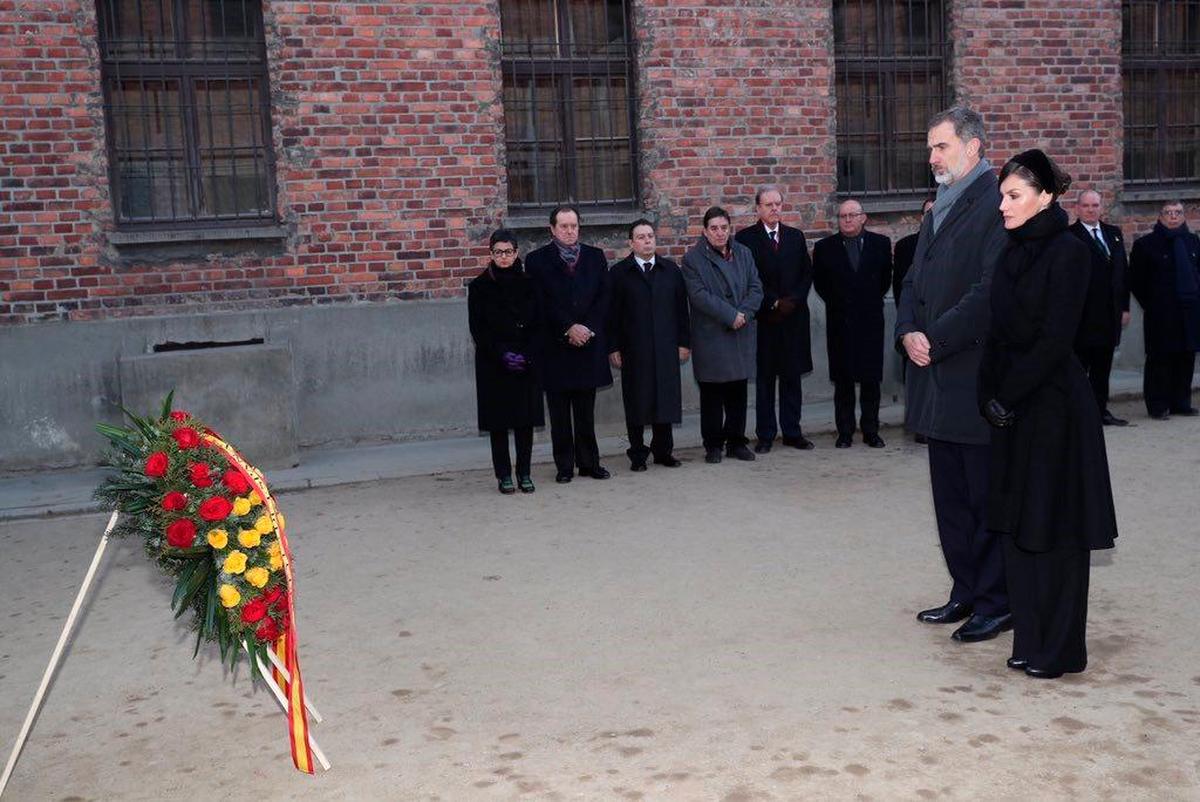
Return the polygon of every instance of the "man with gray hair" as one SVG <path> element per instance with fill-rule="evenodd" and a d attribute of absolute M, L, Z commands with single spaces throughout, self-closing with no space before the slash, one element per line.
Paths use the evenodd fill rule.
<path fill-rule="evenodd" d="M 953 583 L 948 603 L 919 613 L 918 620 L 929 623 L 951 623 L 968 619 L 952 636 L 963 643 L 986 640 L 1012 628 L 1000 538 L 986 527 L 991 430 L 979 411 L 976 390 L 977 375 L 990 320 L 989 298 L 992 272 L 1008 241 L 999 210 L 1000 192 L 991 164 L 983 157 L 985 133 L 980 115 L 965 107 L 955 107 L 935 115 L 928 126 L 929 163 L 938 188 L 934 205 L 922 222 L 912 267 L 904 278 L 895 335 L 897 347 L 909 358 L 906 386 L 906 427 L 928 439 L 932 495 L 942 549 Z"/>

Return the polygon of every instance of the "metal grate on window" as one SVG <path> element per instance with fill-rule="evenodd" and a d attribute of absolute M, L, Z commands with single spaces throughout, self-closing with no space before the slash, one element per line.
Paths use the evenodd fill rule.
<path fill-rule="evenodd" d="M 1124 175 L 1126 185 L 1137 187 L 1167 187 L 1200 182 L 1200 0 L 1122 0 L 1123 37 L 1122 48 L 1124 126 Z"/>
<path fill-rule="evenodd" d="M 99 36 L 112 195 L 118 225 L 140 228 L 179 228 L 274 221 L 274 173 L 266 55 L 260 0 L 98 0 Z"/>
<path fill-rule="evenodd" d="M 501 0 L 503 92 L 508 159 L 509 208 L 534 209 L 568 201 L 589 207 L 634 207 L 637 189 L 634 113 L 633 66 L 628 0 Z"/>
<path fill-rule="evenodd" d="M 833 7 L 835 50 L 835 85 L 837 100 L 837 192 L 870 195 L 925 193 L 932 184 L 926 153 L 926 124 L 932 115 L 949 105 L 950 94 L 947 77 L 948 46 L 942 0 L 835 0 Z"/>

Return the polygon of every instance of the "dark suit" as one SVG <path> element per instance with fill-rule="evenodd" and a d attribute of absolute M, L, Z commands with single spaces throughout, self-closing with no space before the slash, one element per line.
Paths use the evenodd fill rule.
<path fill-rule="evenodd" d="M 1093 392 L 1102 415 L 1106 410 L 1109 394 L 1109 382 L 1114 350 L 1121 338 L 1121 315 L 1129 310 L 1129 292 L 1126 286 L 1127 261 L 1123 239 L 1119 227 L 1101 222 L 1099 228 L 1108 250 L 1103 249 L 1082 222 L 1077 221 L 1068 228 L 1077 237 L 1087 243 L 1091 270 L 1080 325 L 1074 341 L 1074 349 L 1088 376 Z"/>
<path fill-rule="evenodd" d="M 801 377 L 812 370 L 809 311 L 807 301 L 812 282 L 812 268 L 803 231 L 780 223 L 778 230 L 779 243 L 777 248 L 760 221 L 736 233 L 735 240 L 750 249 L 763 287 L 763 300 L 759 312 L 756 387 L 756 436 L 760 442 L 771 442 L 779 430 L 787 438 L 801 437 L 802 394 Z M 777 383 L 779 387 L 779 412 L 777 429 L 775 404 Z M 783 310 L 776 305 L 779 299 L 786 299 Z"/>
<path fill-rule="evenodd" d="M 543 317 L 543 341 L 541 351 L 544 362 L 542 373 L 551 425 L 552 445 L 556 466 L 560 473 L 573 473 L 576 465 L 584 472 L 599 466 L 599 451 L 594 428 L 595 389 L 612 384 L 605 338 L 609 299 L 608 265 L 602 250 L 582 244 L 579 258 L 572 272 L 560 257 L 555 242 L 529 253 L 525 263 L 526 270 L 536 283 Z M 575 347 L 568 342 L 566 331 L 578 322 L 596 334 L 585 346 Z"/>
<path fill-rule="evenodd" d="M 848 438 L 855 430 L 855 383 L 861 387 L 861 429 L 864 436 L 877 434 L 879 429 L 879 410 L 884 341 L 884 322 L 883 299 L 891 285 L 892 267 L 891 244 L 886 236 L 863 230 L 860 238 L 849 240 L 839 233 L 822 239 L 814 246 L 813 263 L 814 287 L 826 304 L 827 342 L 830 377 L 835 386 L 835 419 L 839 435 Z M 859 249 L 852 260 L 849 248 Z"/>

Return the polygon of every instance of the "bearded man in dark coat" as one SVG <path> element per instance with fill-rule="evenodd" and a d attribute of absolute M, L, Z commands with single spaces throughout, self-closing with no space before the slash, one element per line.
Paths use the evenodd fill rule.
<path fill-rule="evenodd" d="M 835 387 L 836 448 L 850 448 L 855 428 L 855 391 L 858 384 L 861 410 L 860 426 L 864 443 L 873 448 L 882 448 L 885 444 L 879 433 L 879 414 L 884 342 L 884 322 L 883 299 L 890 287 L 892 270 L 891 243 L 887 237 L 865 230 L 866 216 L 859 201 L 847 200 L 838 207 L 838 233 L 819 240 L 814 249 L 814 282 L 817 292 L 826 303 L 827 343 L 830 378 Z"/>
<path fill-rule="evenodd" d="M 681 421 L 681 384 L 680 365 L 690 358 L 690 323 L 686 289 L 681 271 L 675 263 L 657 254 L 654 225 L 646 219 L 639 219 L 629 227 L 631 254 L 610 269 L 611 295 L 608 328 L 609 361 L 612 367 L 621 370 L 622 394 L 630 446 L 627 452 L 633 472 L 646 471 L 648 457 L 653 454 L 655 464 L 677 468 L 682 463 L 674 457 L 672 425 Z M 644 429 L 648 424 L 653 431 L 649 448 L 644 443 Z"/>
<path fill-rule="evenodd" d="M 1152 231 L 1135 242 L 1132 250 L 1128 276 L 1130 289 L 1143 308 L 1146 358 L 1144 373 L 1144 396 L 1148 414 L 1154 419 L 1165 420 L 1171 415 L 1192 416 L 1200 414 L 1191 404 L 1191 389 L 1196 352 L 1200 350 L 1200 238 L 1188 230 L 1182 201 L 1169 201 L 1161 207 L 1159 218 Z"/>

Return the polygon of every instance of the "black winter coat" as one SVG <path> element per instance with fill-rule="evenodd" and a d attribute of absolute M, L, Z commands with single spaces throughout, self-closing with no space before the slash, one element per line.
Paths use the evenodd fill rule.
<path fill-rule="evenodd" d="M 1091 270 L 1087 246 L 1067 230 L 1067 214 L 1056 203 L 1010 233 L 1011 241 L 993 278 L 991 300 L 991 325 L 979 374 L 977 401 L 981 410 L 993 398 L 1016 414 L 1012 426 L 993 429 L 987 523 L 990 530 L 1010 534 L 1023 550 L 1042 553 L 1060 546 L 1094 549 L 1111 548 L 1117 533 L 1104 437 L 1098 408 L 1073 345 L 1086 294 L 1086 283 L 1080 279 Z"/>
<path fill-rule="evenodd" d="M 681 421 L 681 376 L 678 348 L 690 346 L 690 323 L 686 289 L 680 268 L 673 262 L 660 256 L 654 258 L 654 268 L 644 274 L 632 255 L 614 264 L 610 271 L 611 297 L 608 331 L 608 351 L 622 354 L 621 385 L 627 426 L 642 426 L 658 423 L 677 423 Z"/>
<path fill-rule="evenodd" d="M 897 349 L 905 353 L 899 339 L 908 332 L 923 332 L 930 341 L 932 364 L 922 368 L 910 362 L 906 365 L 906 427 L 915 433 L 960 444 L 988 444 L 992 435 L 976 404 L 976 383 L 984 340 L 988 330 L 990 284 L 994 267 L 1008 240 L 999 211 L 1000 195 L 995 175 L 989 171 L 975 178 L 947 213 L 935 235 L 932 214 L 927 214 L 922 222 L 914 262 L 903 283 L 895 336 Z"/>
<path fill-rule="evenodd" d="M 531 252 L 526 259 L 526 268 L 538 288 L 540 305 L 544 321 L 542 345 L 544 386 L 547 391 L 563 391 L 604 387 L 613 384 L 608 361 L 608 349 L 605 343 L 610 288 L 607 262 L 601 249 L 581 244 L 580 256 L 572 276 L 558 253 L 557 246 L 552 243 Z M 567 339 L 566 331 L 578 322 L 595 333 L 594 337 L 583 347 L 571 346 Z"/>
<path fill-rule="evenodd" d="M 478 411 L 478 424 L 481 431 L 499 431 L 523 427 L 544 425 L 540 357 L 541 322 L 536 288 L 518 261 L 510 268 L 503 271 L 491 265 L 468 284 L 468 311 L 470 331 L 475 344 L 474 360 Z M 525 355 L 529 366 L 524 373 L 511 373 L 504 367 L 503 357 L 506 351 Z"/>
<path fill-rule="evenodd" d="M 852 268 L 841 233 L 821 239 L 814 248 L 814 286 L 826 305 L 827 333 L 826 339 L 831 382 L 878 382 L 882 380 L 884 340 L 884 320 L 883 299 L 890 287 L 892 272 L 891 244 L 886 236 L 864 230 L 859 270 Z"/>
<path fill-rule="evenodd" d="M 898 308 L 902 290 L 902 283 L 912 265 L 919 236 L 919 233 L 906 236 L 896 242 L 894 248 L 892 288 L 894 301 Z"/>
<path fill-rule="evenodd" d="M 1100 229 L 1110 253 L 1105 253 L 1084 225 L 1077 220 L 1068 230 L 1087 244 L 1090 261 L 1090 275 L 1084 308 L 1075 342 L 1076 349 L 1115 348 L 1120 342 L 1122 313 L 1128 311 L 1130 295 L 1126 285 L 1127 261 L 1121 230 L 1116 226 L 1101 222 Z"/>
<path fill-rule="evenodd" d="M 734 239 L 751 250 L 763 290 L 763 300 L 758 313 L 757 350 L 757 371 L 796 379 L 812 371 L 810 317 L 808 298 L 813 279 L 812 267 L 804 234 L 799 229 L 779 224 L 779 247 L 777 251 L 761 222 L 739 230 Z M 788 316 L 771 309 L 780 298 L 787 298 L 795 304 L 794 309 Z"/>
<path fill-rule="evenodd" d="M 1136 240 L 1132 249 L 1128 277 L 1129 287 L 1143 308 L 1144 341 L 1147 354 L 1179 353 L 1200 351 L 1200 301 L 1182 302 L 1179 297 L 1172 243 L 1160 229 L 1161 224 L 1157 224 L 1152 232 Z M 1200 276 L 1200 238 L 1190 232 L 1185 235 L 1193 264 Z"/>

